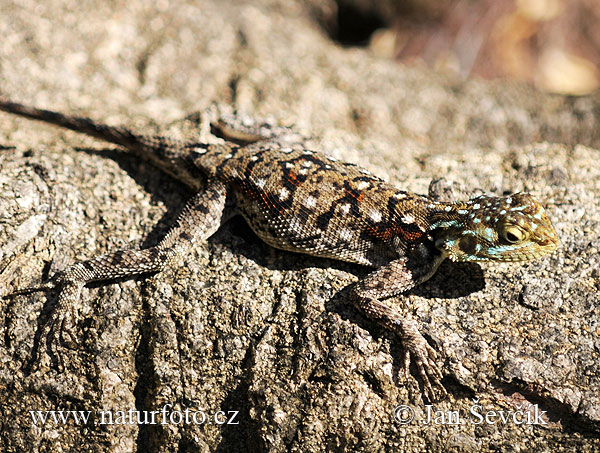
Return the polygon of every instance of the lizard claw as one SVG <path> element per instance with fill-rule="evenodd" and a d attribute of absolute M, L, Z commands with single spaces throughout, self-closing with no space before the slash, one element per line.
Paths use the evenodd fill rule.
<path fill-rule="evenodd" d="M 60 372 L 63 368 L 59 346 L 64 345 L 72 349 L 76 348 L 77 342 L 72 334 L 72 330 L 76 316 L 74 310 L 74 304 L 77 300 L 82 286 L 82 282 L 70 281 L 64 272 L 58 272 L 49 280 L 39 285 L 18 289 L 2 297 L 6 299 L 21 295 L 27 295 L 35 292 L 57 290 L 59 291 L 58 299 L 56 306 L 52 307 L 47 321 L 42 324 L 40 334 L 40 344 L 35 355 L 33 370 L 38 369 L 42 362 L 44 350 L 56 363 Z"/>
<path fill-rule="evenodd" d="M 406 378 L 408 379 L 411 359 L 413 360 L 424 386 L 424 392 L 426 397 L 431 401 L 435 401 L 443 398 L 448 394 L 441 383 L 443 376 L 437 362 L 438 358 L 436 352 L 428 343 L 418 330 L 414 320 L 408 320 L 400 319 L 395 322 L 398 332 L 402 339 L 405 350 L 404 361 L 404 370 Z"/>
<path fill-rule="evenodd" d="M 37 286 L 26 287 L 24 288 L 18 289 L 12 292 L 1 297 L 7 299 L 17 296 L 30 294 L 36 292 L 44 292 L 54 290 L 57 286 L 57 282 L 54 278 L 50 280 Z"/>
<path fill-rule="evenodd" d="M 34 356 L 35 357 L 33 369 L 39 369 L 44 360 L 44 355 L 47 355 L 54 364 L 57 370 L 62 373 L 65 368 L 63 354 L 60 349 L 64 347 L 71 349 L 77 349 L 77 342 L 75 337 L 72 332 L 75 316 L 74 311 L 63 306 L 59 303 L 52 311 L 48 320 L 42 325 L 40 335 L 40 343 Z"/>

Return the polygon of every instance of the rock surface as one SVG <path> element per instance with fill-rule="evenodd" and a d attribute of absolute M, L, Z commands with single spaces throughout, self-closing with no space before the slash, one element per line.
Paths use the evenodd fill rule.
<path fill-rule="evenodd" d="M 386 451 L 595 451 L 600 431 L 600 253 L 600 105 L 598 97 L 571 98 L 548 95 L 510 83 L 456 82 L 372 56 L 364 49 L 341 48 L 329 40 L 303 1 L 220 2 L 216 1 L 0 2 L 0 95 L 65 112 L 74 112 L 141 131 L 182 134 L 199 119 L 198 139 L 211 140 L 205 115 L 187 115 L 227 105 L 310 132 L 318 146 L 339 158 L 362 165 L 404 189 L 426 194 L 430 179 L 444 176 L 468 192 L 506 193 L 527 190 L 543 200 L 563 243 L 555 255 L 524 265 L 443 265 L 433 280 L 397 301 L 416 318 L 441 356 L 449 398 L 433 405 L 435 421 L 429 422 L 418 379 L 404 379 L 400 341 L 344 304 L 345 288 L 367 269 L 274 250 L 258 240 L 241 220 L 232 221 L 175 267 L 159 275 L 87 287 L 77 308 L 74 344 L 60 347 L 62 371 L 42 347 L 40 332 L 55 299 L 42 293 L 3 301 L 0 316 L 0 450 L 5 451 Z M 145 164 L 93 139 L 0 114 L 0 294 L 38 281 L 77 260 L 126 247 L 153 245 L 163 236 L 190 194 L 183 186 Z M 93 421 L 78 424 L 73 418 L 34 425 L 29 411 L 90 411 Z M 206 413 L 206 423 L 177 422 L 186 409 Z M 396 418 L 404 404 L 416 417 L 404 424 Z M 155 410 L 155 423 L 136 423 L 136 414 L 149 416 Z M 458 411 L 464 423 L 456 426 L 449 411 Z M 469 411 L 495 414 L 483 422 Z M 518 411 L 537 403 L 529 419 Z M 33 366 L 38 353 L 43 357 L 38 368 Z"/>

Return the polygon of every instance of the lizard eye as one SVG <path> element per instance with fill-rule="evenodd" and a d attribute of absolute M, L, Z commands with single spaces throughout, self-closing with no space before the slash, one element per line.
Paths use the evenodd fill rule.
<path fill-rule="evenodd" d="M 502 238 L 507 242 L 511 244 L 519 243 L 526 239 L 527 235 L 525 231 L 520 228 L 516 226 L 507 226 L 502 229 L 501 234 Z"/>

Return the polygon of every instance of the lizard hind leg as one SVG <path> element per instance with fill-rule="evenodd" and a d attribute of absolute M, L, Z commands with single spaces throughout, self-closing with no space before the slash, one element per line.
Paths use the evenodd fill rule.
<path fill-rule="evenodd" d="M 419 331 L 415 320 L 408 315 L 404 315 L 388 302 L 382 301 L 411 289 L 429 278 L 435 271 L 444 258 L 440 256 L 430 256 L 429 259 L 418 260 L 416 264 L 406 257 L 400 258 L 372 272 L 354 286 L 351 293 L 351 301 L 364 315 L 396 333 L 401 338 L 405 352 L 403 361 L 405 375 L 408 379 L 411 359 L 423 383 L 425 397 L 432 401 L 445 397 L 446 391 L 441 383 L 442 374 L 437 362 L 438 358 L 435 351 Z"/>
<path fill-rule="evenodd" d="M 40 338 L 46 342 L 46 348 L 52 357 L 59 358 L 52 349 L 67 336 L 66 343 L 72 343 L 73 337 L 70 332 L 75 316 L 74 310 L 77 305 L 83 287 L 90 282 L 130 277 L 137 275 L 161 271 L 187 252 L 195 242 L 205 240 L 217 231 L 223 218 L 226 199 L 226 187 L 221 181 L 209 179 L 205 188 L 190 199 L 179 216 L 176 223 L 167 234 L 155 247 L 139 250 L 123 250 L 95 257 L 88 260 L 76 263 L 57 273 L 47 282 L 38 286 L 20 289 L 5 297 L 6 298 L 38 291 L 58 290 L 58 299 L 48 322 L 43 325 Z M 38 360 L 41 352 L 42 348 L 38 348 Z"/>
<path fill-rule="evenodd" d="M 235 113 L 233 114 L 221 114 L 217 120 L 211 123 L 211 129 L 214 134 L 219 136 L 228 141 L 242 145 L 246 145 L 262 141 L 275 141 L 290 145 L 296 143 L 304 143 L 308 138 L 292 127 L 278 125 L 271 117 L 262 121 L 258 121 L 242 113 Z"/>

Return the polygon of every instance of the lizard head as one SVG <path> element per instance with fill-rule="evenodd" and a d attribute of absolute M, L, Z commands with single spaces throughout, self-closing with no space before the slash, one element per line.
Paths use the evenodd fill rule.
<path fill-rule="evenodd" d="M 526 261 L 538 258 L 556 250 L 559 244 L 559 239 L 543 208 L 531 195 L 524 193 L 517 193 L 506 197 L 493 197 L 481 196 L 473 198 L 467 202 L 449 203 L 438 206 L 431 214 L 430 233 L 437 247 L 453 261 Z"/>

